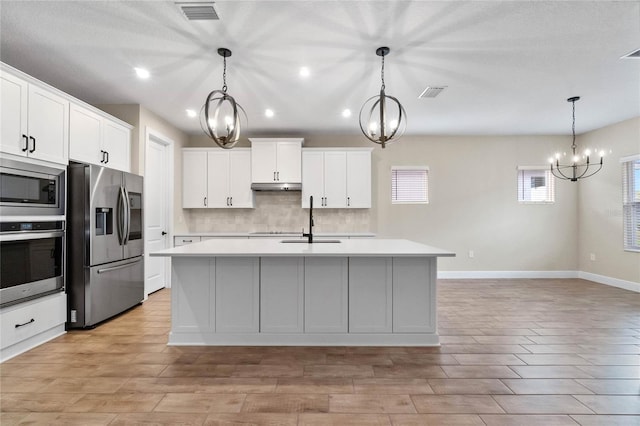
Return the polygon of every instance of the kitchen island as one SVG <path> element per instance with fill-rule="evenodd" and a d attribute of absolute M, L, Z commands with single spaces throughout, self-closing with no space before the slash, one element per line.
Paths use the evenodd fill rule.
<path fill-rule="evenodd" d="M 247 239 L 215 239 L 156 252 L 149 255 L 172 257 L 172 278 L 171 327 L 169 345 L 366 345 L 389 346 L 395 345 L 428 346 L 439 345 L 436 321 L 436 278 L 438 257 L 452 257 L 454 253 L 407 240 L 393 239 L 343 239 L 333 243 L 320 240 L 311 244 L 299 240 Z"/>

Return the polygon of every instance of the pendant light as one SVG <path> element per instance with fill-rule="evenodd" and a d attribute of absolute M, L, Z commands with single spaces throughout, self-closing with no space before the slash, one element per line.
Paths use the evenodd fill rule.
<path fill-rule="evenodd" d="M 227 93 L 226 74 L 226 59 L 232 55 L 231 49 L 223 48 L 219 48 L 217 51 L 219 55 L 223 57 L 223 83 L 222 90 L 214 90 L 208 95 L 200 113 L 200 123 L 203 130 L 216 144 L 222 148 L 227 149 L 233 148 L 238 141 L 240 137 L 242 125 L 241 120 L 246 124 L 247 120 L 245 111 L 235 100 L 232 96 Z"/>
<path fill-rule="evenodd" d="M 360 129 L 367 139 L 381 145 L 385 149 L 385 144 L 399 139 L 403 134 L 406 128 L 406 114 L 404 109 L 398 99 L 385 93 L 384 69 L 384 64 L 385 56 L 390 53 L 390 47 L 380 47 L 376 50 L 376 54 L 381 57 L 382 64 L 381 69 L 381 87 L 379 95 L 374 96 L 365 101 L 360 111 L 359 118 Z"/>
<path fill-rule="evenodd" d="M 595 154 L 600 156 L 599 163 L 590 163 L 590 157 L 591 153 L 589 149 L 585 150 L 583 156 L 577 155 L 577 150 L 575 130 L 575 102 L 579 100 L 580 96 L 575 96 L 567 99 L 567 101 L 572 103 L 572 143 L 571 147 L 572 151 L 572 155 L 569 164 L 561 164 L 560 160 L 562 156 L 560 153 L 556 153 L 554 158 L 549 159 L 551 172 L 556 178 L 575 182 L 581 179 L 589 177 L 595 174 L 602 169 L 604 151 Z"/>

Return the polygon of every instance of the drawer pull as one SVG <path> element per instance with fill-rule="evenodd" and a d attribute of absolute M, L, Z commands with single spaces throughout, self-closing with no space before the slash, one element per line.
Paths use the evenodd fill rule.
<path fill-rule="evenodd" d="M 35 319 L 32 318 L 30 321 L 20 324 L 15 324 L 15 328 L 17 328 L 28 325 L 35 322 Z"/>

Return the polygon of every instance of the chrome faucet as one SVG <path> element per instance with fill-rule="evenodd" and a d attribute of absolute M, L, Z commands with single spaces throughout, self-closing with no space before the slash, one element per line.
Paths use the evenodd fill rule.
<path fill-rule="evenodd" d="M 309 221 L 309 233 L 304 233 L 304 228 L 302 236 L 304 237 L 308 237 L 308 242 L 309 244 L 313 243 L 313 231 L 312 233 L 314 223 L 313 218 L 313 196 L 310 196 L 310 200 Z"/>

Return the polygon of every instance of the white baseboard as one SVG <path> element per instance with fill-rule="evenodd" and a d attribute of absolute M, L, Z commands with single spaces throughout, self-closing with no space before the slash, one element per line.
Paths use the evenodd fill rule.
<path fill-rule="evenodd" d="M 564 278 L 578 278 L 587 280 L 598 283 L 616 287 L 636 292 L 640 292 L 640 283 L 633 282 L 601 275 L 580 271 L 438 271 L 437 278 L 439 279 L 534 279 L 547 278 L 551 279 L 555 278 L 559 279 Z"/>
<path fill-rule="evenodd" d="M 438 271 L 437 278 L 442 279 L 515 279 L 558 278 L 578 278 L 578 271 Z"/>
<path fill-rule="evenodd" d="M 582 271 L 578 271 L 578 276 L 579 278 L 603 284 L 620 288 L 640 293 L 640 283 L 614 278 Z"/>

